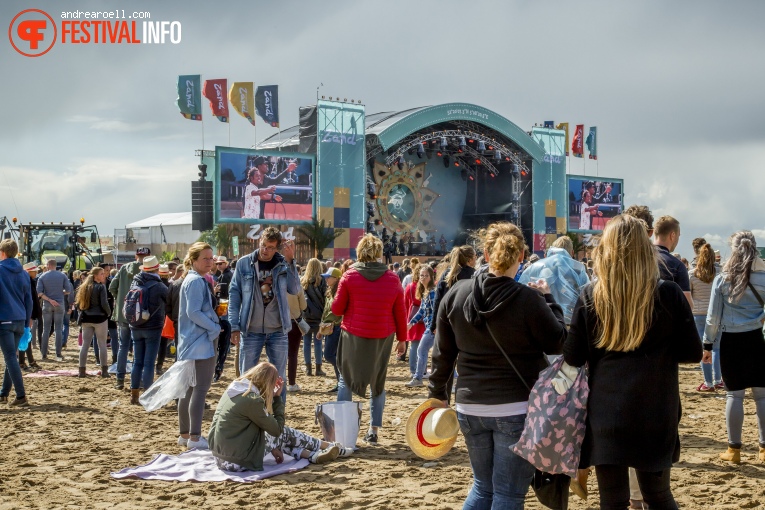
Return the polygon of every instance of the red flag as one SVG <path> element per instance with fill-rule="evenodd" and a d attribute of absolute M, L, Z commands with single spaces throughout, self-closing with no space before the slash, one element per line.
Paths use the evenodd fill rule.
<path fill-rule="evenodd" d="M 213 114 L 222 122 L 229 122 L 229 116 L 227 90 L 227 79 L 205 80 L 203 87 L 203 94 L 210 102 L 210 107 Z"/>
<path fill-rule="evenodd" d="M 576 125 L 575 133 L 573 137 L 571 151 L 575 157 L 583 157 L 584 149 L 583 145 L 584 141 L 584 125 Z"/>

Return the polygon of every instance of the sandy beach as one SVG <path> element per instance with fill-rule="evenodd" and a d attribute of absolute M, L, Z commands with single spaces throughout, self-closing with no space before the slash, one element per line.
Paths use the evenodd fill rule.
<path fill-rule="evenodd" d="M 64 508 L 222 508 L 251 507 L 297 509 L 402 509 L 415 508 L 460 509 L 471 482 L 471 472 L 463 439 L 459 438 L 452 451 L 429 468 L 406 447 L 404 433 L 407 414 L 426 398 L 426 390 L 403 387 L 408 378 L 408 364 L 391 360 L 388 378 L 386 409 L 378 447 L 361 446 L 353 457 L 322 466 L 312 465 L 301 471 L 250 484 L 144 481 L 135 479 L 115 480 L 109 472 L 147 463 L 158 453 L 176 454 L 182 451 L 177 444 L 177 419 L 174 404 L 149 414 L 142 407 L 129 405 L 129 392 L 113 389 L 114 379 L 64 377 L 24 378 L 31 407 L 18 410 L 0 409 L 3 454 L 0 458 L 0 509 L 37 508 L 53 509 Z M 700 394 L 693 390 L 701 381 L 701 372 L 688 365 L 681 367 L 680 378 L 684 412 L 680 428 L 683 451 L 672 473 L 672 488 L 681 508 L 718 509 L 765 508 L 765 464 L 756 460 L 757 433 L 753 403 L 749 394 L 745 402 L 744 447 L 741 466 L 721 462 L 716 455 L 726 447 L 723 392 Z M 335 383 L 332 377 L 308 377 L 299 369 L 298 382 L 303 392 L 289 395 L 287 405 L 288 425 L 320 436 L 319 427 L 314 422 L 314 405 L 335 398 L 326 392 Z M 221 381 L 214 384 L 207 400 L 211 407 L 205 414 L 205 435 L 220 395 L 235 374 L 231 360 Z M 41 363 L 45 369 L 77 369 L 75 337 L 65 351 L 66 361 Z M 570 509 L 599 508 L 594 476 L 590 483 L 589 505 L 571 495 Z M 543 508 L 529 491 L 526 508 Z M 365 409 L 362 433 L 370 419 Z M 95 368 L 91 356 L 89 368 Z"/>

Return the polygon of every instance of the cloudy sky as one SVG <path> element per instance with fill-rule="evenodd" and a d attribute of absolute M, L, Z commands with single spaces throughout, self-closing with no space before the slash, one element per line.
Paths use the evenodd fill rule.
<path fill-rule="evenodd" d="M 648 203 L 655 215 L 672 214 L 682 223 L 681 252 L 691 254 L 690 239 L 702 234 L 725 253 L 724 241 L 735 229 L 753 229 L 765 246 L 765 181 L 762 170 L 765 159 L 765 29 L 765 1 L 671 1 L 398 1 L 229 1 L 217 3 L 171 0 L 161 2 L 41 0 L 37 2 L 4 1 L 0 6 L 0 25 L 6 27 L 20 10 L 33 7 L 45 10 L 60 24 L 61 11 L 119 9 L 150 12 L 153 21 L 181 21 L 183 41 L 176 45 L 57 45 L 38 59 L 20 56 L 7 41 L 0 44 L 0 98 L 0 215 L 17 216 L 24 221 L 74 221 L 82 215 L 106 236 L 126 224 L 158 213 L 190 210 L 190 180 L 197 178 L 194 151 L 204 145 L 252 146 L 256 132 L 234 112 L 230 126 L 211 120 L 206 103 L 204 124 L 183 119 L 175 106 L 175 82 L 179 74 L 279 85 L 282 126 L 296 125 L 298 106 L 314 103 L 318 85 L 324 83 L 321 94 L 361 99 L 371 113 L 456 101 L 475 103 L 500 113 L 525 129 L 545 120 L 596 125 L 599 130 L 599 175 L 625 178 L 626 203 Z M 275 133 L 258 119 L 257 140 Z M 582 173 L 582 160 L 572 162 L 571 173 Z M 595 163 L 586 161 L 588 175 L 595 170 Z"/>

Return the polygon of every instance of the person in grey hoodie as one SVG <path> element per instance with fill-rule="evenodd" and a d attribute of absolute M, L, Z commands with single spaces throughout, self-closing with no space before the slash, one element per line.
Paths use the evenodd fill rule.
<path fill-rule="evenodd" d="M 10 407 L 23 407 L 29 405 L 26 396 L 20 367 L 17 356 L 20 339 L 24 333 L 25 327 L 29 326 L 33 308 L 30 278 L 23 269 L 21 264 L 16 257 L 18 253 L 18 245 L 12 239 L 7 239 L 0 242 L 0 346 L 4 359 L 5 367 L 2 385 L 0 392 L 0 402 L 7 403 L 12 385 L 16 392 L 16 399 L 10 403 Z"/>

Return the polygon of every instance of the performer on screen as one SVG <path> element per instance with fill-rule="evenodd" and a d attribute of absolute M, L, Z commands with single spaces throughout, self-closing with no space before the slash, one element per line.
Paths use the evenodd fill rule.
<path fill-rule="evenodd" d="M 595 213 L 598 217 L 604 215 L 599 210 L 599 204 L 593 204 L 593 194 L 595 190 L 595 185 L 591 181 L 586 183 L 585 190 L 582 195 L 582 202 L 580 210 L 580 223 L 579 230 L 592 230 L 591 221 L 591 214 Z"/>
<path fill-rule="evenodd" d="M 594 202 L 598 204 L 609 204 L 614 203 L 614 199 L 612 193 L 612 187 L 611 183 L 606 183 L 603 192 L 602 192 L 594 198 Z"/>
<path fill-rule="evenodd" d="M 263 183 L 263 175 L 256 166 L 249 169 L 247 177 L 248 183 L 245 189 L 243 218 L 261 219 L 261 200 L 266 201 L 272 200 L 276 202 L 282 202 L 282 197 L 275 194 L 276 186 L 262 187 Z"/>

